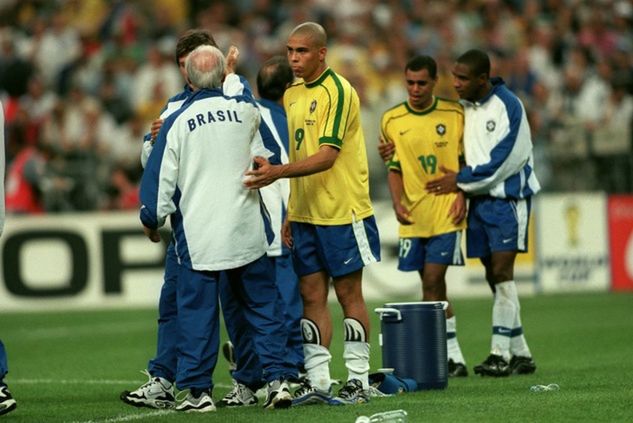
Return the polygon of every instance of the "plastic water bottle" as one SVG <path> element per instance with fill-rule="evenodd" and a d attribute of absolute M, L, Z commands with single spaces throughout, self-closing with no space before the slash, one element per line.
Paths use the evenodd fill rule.
<path fill-rule="evenodd" d="M 542 392 L 553 391 L 557 391 L 561 388 L 558 384 L 552 383 L 548 385 L 534 385 L 530 387 L 530 391 L 533 392 Z"/>
<path fill-rule="evenodd" d="M 368 417 L 366 416 L 360 416 L 356 419 L 355 423 L 407 423 L 407 412 L 401 409 L 399 410 L 393 410 L 374 414 Z"/>

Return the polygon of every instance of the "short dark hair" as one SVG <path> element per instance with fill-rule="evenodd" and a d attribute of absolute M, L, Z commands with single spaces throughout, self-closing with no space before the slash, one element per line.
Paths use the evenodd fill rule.
<path fill-rule="evenodd" d="M 465 64 L 470 70 L 472 74 L 477 75 L 486 74 L 489 78 L 490 74 L 491 66 L 490 59 L 487 53 L 481 50 L 475 49 L 471 49 L 460 56 L 457 60 L 458 63 Z"/>
<path fill-rule="evenodd" d="M 201 29 L 190 29 L 183 33 L 178 39 L 176 47 L 176 63 L 178 64 L 180 58 L 190 53 L 198 47 L 202 45 L 210 45 L 216 47 L 218 47 L 212 35 L 207 30 Z"/>
<path fill-rule="evenodd" d="M 277 101 L 282 98 L 288 85 L 292 83 L 294 79 L 294 75 L 289 65 L 286 57 L 282 56 L 274 56 L 264 63 L 258 73 L 257 78 L 257 88 L 260 97 L 272 101 Z"/>
<path fill-rule="evenodd" d="M 410 59 L 405 66 L 405 72 L 408 70 L 415 71 L 419 71 L 425 69 L 428 71 L 429 75 L 432 79 L 435 79 L 437 75 L 437 66 L 436 62 L 432 57 L 423 55 L 417 55 Z"/>

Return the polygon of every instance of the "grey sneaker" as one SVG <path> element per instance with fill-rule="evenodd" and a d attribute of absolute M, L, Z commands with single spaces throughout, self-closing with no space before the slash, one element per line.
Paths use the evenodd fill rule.
<path fill-rule="evenodd" d="M 0 387 L 0 415 L 8 413 L 14 410 L 17 406 L 16 402 L 8 389 L 7 385 L 3 384 Z"/>
<path fill-rule="evenodd" d="M 230 407 L 251 406 L 257 404 L 258 400 L 256 394 L 249 388 L 245 385 L 233 380 L 233 389 L 222 398 L 218 404 L 218 406 L 223 407 Z"/>
<path fill-rule="evenodd" d="M 267 387 L 268 391 L 266 400 L 264 404 L 264 408 L 269 409 L 275 408 L 276 409 L 289 408 L 292 404 L 292 397 L 290 394 L 288 386 L 286 382 L 281 380 L 274 380 L 276 381 L 269 382 Z"/>
<path fill-rule="evenodd" d="M 173 408 L 175 405 L 174 388 L 172 383 L 163 378 L 157 377 L 152 377 L 147 370 L 141 372 L 148 376 L 149 380 L 134 391 L 123 391 L 120 395 L 120 399 L 127 404 L 138 407 L 145 407 L 161 409 L 169 408 Z"/>
<path fill-rule="evenodd" d="M 196 412 L 203 413 L 217 411 L 209 392 L 203 391 L 197 393 L 190 389 L 185 398 L 179 401 L 178 405 L 175 407 L 176 411 L 185 412 Z M 187 392 L 186 390 L 181 392 Z"/>
<path fill-rule="evenodd" d="M 333 399 L 331 391 L 331 387 L 328 391 L 323 391 L 312 385 L 308 378 L 304 378 L 299 387 L 294 393 L 292 401 L 293 406 L 300 405 L 322 404 L 335 405 L 341 404 Z"/>
<path fill-rule="evenodd" d="M 339 401 L 343 404 L 358 404 L 365 403 L 369 402 L 369 391 L 363 388 L 362 382 L 357 379 L 350 379 L 343 386 L 339 391 L 337 397 L 334 399 Z"/>

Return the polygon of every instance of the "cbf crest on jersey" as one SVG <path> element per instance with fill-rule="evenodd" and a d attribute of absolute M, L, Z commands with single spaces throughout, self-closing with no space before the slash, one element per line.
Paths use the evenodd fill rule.
<path fill-rule="evenodd" d="M 445 125 L 440 123 L 441 124 L 436 125 L 436 132 L 441 136 L 443 136 L 446 132 L 446 127 Z"/>
<path fill-rule="evenodd" d="M 316 109 L 317 105 L 317 101 L 315 100 L 314 99 L 311 103 L 309 111 L 311 112 L 309 113 L 313 113 Z"/>
<path fill-rule="evenodd" d="M 495 121 L 491 120 L 490 120 L 486 122 L 486 128 L 488 132 L 492 132 L 495 130 L 496 126 L 496 125 Z"/>

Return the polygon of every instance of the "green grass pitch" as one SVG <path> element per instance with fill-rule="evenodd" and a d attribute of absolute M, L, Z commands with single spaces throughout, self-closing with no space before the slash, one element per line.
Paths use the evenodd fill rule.
<path fill-rule="evenodd" d="M 498 379 L 475 377 L 471 369 L 488 355 L 490 336 L 491 299 L 457 299 L 454 304 L 458 319 L 458 335 L 471 375 L 463 379 L 450 379 L 448 389 L 412 393 L 386 398 L 374 398 L 369 404 L 343 407 L 309 406 L 270 411 L 255 407 L 234 410 L 220 409 L 215 413 L 196 415 L 134 408 L 124 404 L 117 397 L 122 390 L 135 388 L 147 380 L 139 372 L 155 352 L 156 309 L 29 313 L 0 313 L 0 336 L 8 350 L 10 372 L 5 379 L 18 402 L 18 409 L 0 418 L 5 422 L 120 422 L 132 421 L 165 422 L 171 421 L 270 422 L 354 422 L 357 416 L 397 409 L 406 409 L 410 422 L 471 422 L 479 421 L 546 422 L 579 421 L 596 422 L 633 421 L 633 294 L 585 293 L 522 298 L 522 316 L 526 335 L 538 367 L 536 374 Z M 336 325 L 333 346 L 332 376 L 338 378 L 347 376 L 341 358 L 341 321 L 338 305 L 332 305 Z M 213 396 L 217 401 L 230 389 L 230 379 L 225 361 L 220 356 L 214 377 L 217 385 Z M 377 341 L 381 323 L 372 311 L 372 371 L 381 367 L 380 349 Z M 560 391 L 535 393 L 530 391 L 530 385 L 559 383 Z M 373 302 L 371 309 L 383 305 Z"/>

